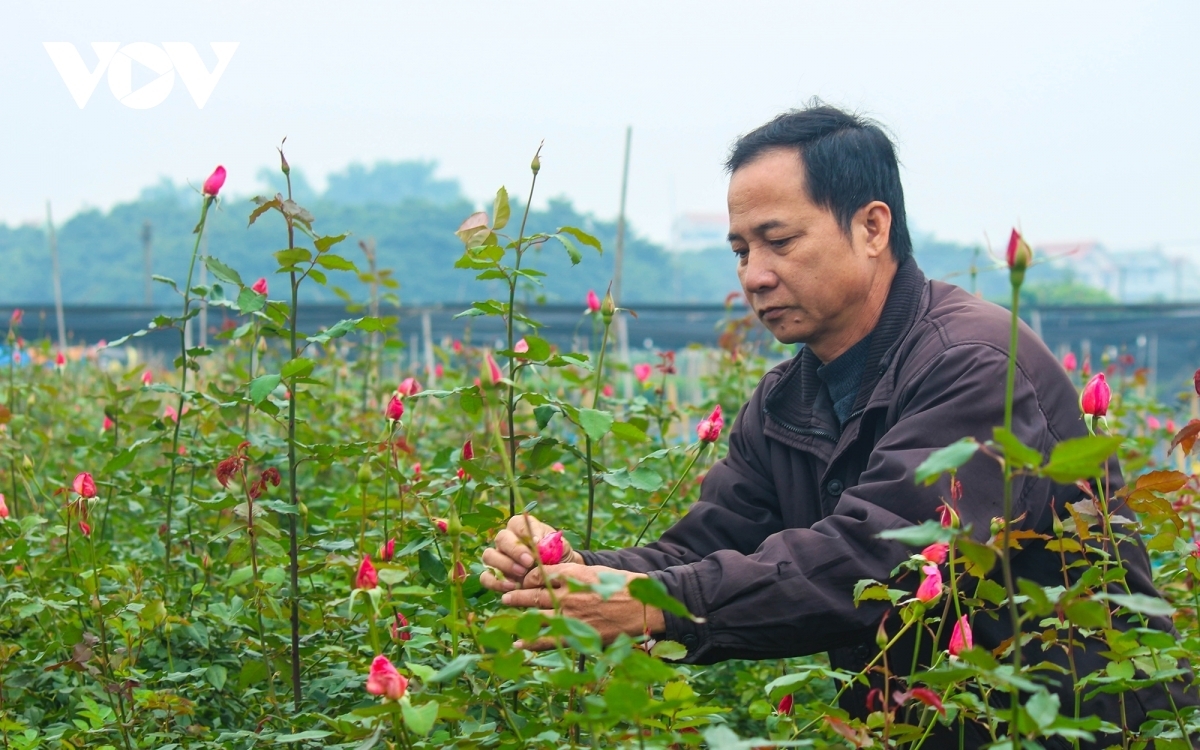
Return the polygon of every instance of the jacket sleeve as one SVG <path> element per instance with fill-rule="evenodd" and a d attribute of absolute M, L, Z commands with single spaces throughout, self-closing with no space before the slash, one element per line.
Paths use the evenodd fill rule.
<path fill-rule="evenodd" d="M 857 485 L 844 490 L 830 514 L 808 527 L 779 530 L 767 537 L 755 550 L 725 549 L 710 551 L 702 559 L 652 572 L 702 623 L 667 615 L 665 638 L 685 644 L 690 663 L 708 663 L 733 658 L 776 658 L 800 655 L 866 642 L 873 636 L 886 605 L 875 600 L 855 607 L 852 589 L 860 579 L 887 581 L 894 567 L 915 551 L 877 537 L 882 530 L 909 526 L 935 517 L 942 496 L 948 497 L 948 479 L 930 488 L 914 484 L 914 470 L 932 451 L 969 435 L 981 440 L 990 438 L 993 425 L 1002 424 L 1007 355 L 989 344 L 972 343 L 945 349 L 900 383 L 888 417 L 891 426 L 876 443 Z M 964 523 L 972 524 L 975 537 L 987 538 L 991 518 L 1002 515 L 1002 477 L 995 461 L 978 454 L 957 472 L 966 489 L 959 510 Z M 1046 416 L 1030 382 L 1019 368 L 1014 411 L 1014 431 L 1022 441 L 1046 454 L 1052 442 Z M 1029 479 L 1014 486 L 1015 514 L 1031 510 L 1026 526 L 1049 504 L 1052 482 Z M 742 501 L 723 496 L 711 504 L 741 506 Z M 713 520 L 728 524 L 727 515 L 712 515 Z"/>
<path fill-rule="evenodd" d="M 720 550 L 732 550 L 742 555 L 752 554 L 767 537 L 783 528 L 766 443 L 759 420 L 764 393 L 777 376 L 774 371 L 763 379 L 748 402 L 740 410 L 730 432 L 728 454 L 711 467 L 703 480 L 699 499 L 686 514 L 662 535 L 659 540 L 645 546 L 618 550 L 581 553 L 588 565 L 600 565 L 638 572 L 648 572 L 698 562 Z"/>

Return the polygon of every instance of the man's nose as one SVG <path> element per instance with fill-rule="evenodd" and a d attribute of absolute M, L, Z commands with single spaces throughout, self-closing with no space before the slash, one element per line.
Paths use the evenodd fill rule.
<path fill-rule="evenodd" d="M 744 291 L 748 294 L 753 294 L 771 289 L 777 284 L 778 279 L 768 258 L 764 258 L 762 253 L 757 253 L 752 249 L 747 255 L 745 264 L 739 270 Z"/>

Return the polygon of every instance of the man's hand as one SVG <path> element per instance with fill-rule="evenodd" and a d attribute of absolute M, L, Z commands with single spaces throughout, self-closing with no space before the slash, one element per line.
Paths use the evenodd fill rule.
<path fill-rule="evenodd" d="M 544 567 L 562 615 L 586 622 L 599 632 L 605 644 L 611 643 L 621 632 L 633 636 L 645 633 L 661 633 L 665 628 L 664 616 L 660 609 L 646 605 L 630 596 L 627 590 L 622 590 L 604 601 L 598 594 L 587 592 L 570 592 L 565 579 L 571 579 L 586 584 L 599 584 L 601 573 L 611 573 L 624 576 L 627 582 L 646 575 L 599 566 L 590 566 L 570 563 Z M 534 568 L 525 578 L 520 589 L 503 594 L 502 603 L 508 606 L 541 609 L 546 615 L 554 615 L 554 603 L 543 581 L 542 570 Z M 519 647 L 534 650 L 547 650 L 555 644 L 548 638 L 532 643 L 519 643 Z"/>
<path fill-rule="evenodd" d="M 505 529 L 499 532 L 492 547 L 484 551 L 482 563 L 500 572 L 504 576 L 500 579 L 489 570 L 480 575 L 480 582 L 488 589 L 499 592 L 506 592 L 521 588 L 523 580 L 530 571 L 536 568 L 534 556 L 537 542 L 556 529 L 539 521 L 530 514 L 521 514 L 511 517 Z M 571 549 L 569 543 L 564 539 L 564 551 L 562 562 L 583 564 L 583 557 Z"/>

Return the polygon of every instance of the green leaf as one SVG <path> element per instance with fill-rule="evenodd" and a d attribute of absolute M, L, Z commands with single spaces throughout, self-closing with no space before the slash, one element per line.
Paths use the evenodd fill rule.
<path fill-rule="evenodd" d="M 240 311 L 244 313 L 252 313 L 262 309 L 266 302 L 266 296 L 258 293 L 248 287 L 242 287 L 237 298 L 237 306 Z"/>
<path fill-rule="evenodd" d="M 333 734 L 332 732 L 319 730 L 307 730 L 299 733 L 281 735 L 277 735 L 274 739 L 275 742 L 293 742 L 314 739 L 322 739 Z"/>
<path fill-rule="evenodd" d="M 558 233 L 565 233 L 570 235 L 583 244 L 592 247 L 602 254 L 603 250 L 600 241 L 595 237 L 575 227 L 567 226 L 558 228 Z"/>
<path fill-rule="evenodd" d="M 274 256 L 281 267 L 291 267 L 297 264 L 309 261 L 312 257 L 311 252 L 304 248 L 293 248 L 277 251 Z"/>
<path fill-rule="evenodd" d="M 270 374 L 257 377 L 251 381 L 249 391 L 252 402 L 256 405 L 260 404 L 281 384 L 281 377 L 277 374 Z"/>
<path fill-rule="evenodd" d="M 244 566 L 233 571 L 225 583 L 229 587 L 236 587 L 250 580 L 253 576 L 253 568 L 250 566 Z"/>
<path fill-rule="evenodd" d="M 966 437 L 950 445 L 932 452 L 929 457 L 918 466 L 915 472 L 915 482 L 919 484 L 932 485 L 942 474 L 956 470 L 967 462 L 979 448 L 979 444 L 972 438 Z"/>
<path fill-rule="evenodd" d="M 254 659 L 244 663 L 239 675 L 239 688 L 243 690 L 253 685 L 266 679 L 267 675 L 267 666 L 259 659 Z"/>
<path fill-rule="evenodd" d="M 1046 729 L 1052 725 L 1057 718 L 1060 705 L 1059 697 L 1043 689 L 1036 692 L 1026 700 L 1024 708 L 1029 717 L 1042 729 Z"/>
<path fill-rule="evenodd" d="M 995 427 L 993 431 L 993 441 L 1004 449 L 1006 459 L 1013 467 L 1020 468 L 1030 467 L 1035 468 L 1042 464 L 1042 456 L 1039 451 L 1024 445 L 1012 432 L 1002 427 Z"/>
<path fill-rule="evenodd" d="M 916 526 L 911 526 L 894 529 L 887 529 L 881 532 L 877 536 L 882 539 L 894 540 L 912 547 L 924 547 L 935 542 L 947 542 L 952 538 L 953 530 L 941 526 L 938 522 L 930 520 Z"/>
<path fill-rule="evenodd" d="M 687 656 L 687 648 L 678 642 L 668 640 L 664 641 L 658 641 L 651 649 L 651 655 L 664 660 L 674 661 L 682 659 Z"/>
<path fill-rule="evenodd" d="M 558 413 L 558 408 L 552 405 L 546 404 L 534 408 L 534 414 L 539 430 L 544 430 L 554 415 Z"/>
<path fill-rule="evenodd" d="M 636 489 L 648 492 L 655 492 L 663 486 L 664 481 L 661 475 L 645 466 L 639 466 L 633 471 L 628 474 L 630 485 Z"/>
<path fill-rule="evenodd" d="M 481 657 L 477 654 L 465 654 L 457 657 L 432 676 L 424 681 L 428 683 L 439 683 L 448 682 L 456 678 L 460 675 L 472 664 L 478 661 Z"/>
<path fill-rule="evenodd" d="M 698 622 L 703 622 L 703 620 L 693 617 L 684 604 L 670 595 L 662 582 L 654 578 L 645 577 L 632 579 L 629 584 L 629 592 L 632 597 L 647 605 L 659 608 L 674 615 Z"/>
<path fill-rule="evenodd" d="M 610 428 L 614 436 L 624 441 L 632 443 L 639 443 L 649 440 L 649 436 L 641 429 L 635 425 L 627 422 L 614 422 Z"/>
<path fill-rule="evenodd" d="M 579 409 L 579 422 L 584 431 L 593 442 L 598 442 L 609 432 L 614 420 L 613 415 L 607 412 L 591 409 Z"/>
<path fill-rule="evenodd" d="M 314 368 L 315 363 L 310 359 L 301 357 L 289 361 L 282 366 L 280 377 L 285 380 L 294 377 L 304 377 L 310 374 Z"/>
<path fill-rule="evenodd" d="M 1106 627 L 1108 608 L 1101 602 L 1089 600 L 1075 600 L 1067 605 L 1065 610 L 1068 620 L 1073 624 L 1079 627 L 1098 629 Z"/>
<path fill-rule="evenodd" d="M 362 318 L 353 318 L 340 321 L 322 332 L 306 337 L 309 342 L 324 344 L 335 338 L 339 338 L 354 330 Z"/>
<path fill-rule="evenodd" d="M 218 691 L 222 690 L 227 680 L 227 668 L 218 664 L 212 664 L 207 669 L 205 675 L 208 682 Z"/>
<path fill-rule="evenodd" d="M 108 475 L 126 467 L 136 458 L 138 452 L 136 448 L 131 447 L 122 450 L 112 457 L 104 466 L 101 473 L 104 475 Z"/>
<path fill-rule="evenodd" d="M 571 240 L 560 234 L 555 236 L 563 246 L 567 253 L 570 261 L 572 265 L 578 265 L 582 260 L 582 254 Z"/>
<path fill-rule="evenodd" d="M 498 190 L 494 202 L 492 220 L 492 230 L 497 231 L 503 229 L 509 221 L 510 215 L 509 197 L 505 188 L 502 185 Z"/>
<path fill-rule="evenodd" d="M 415 734 L 422 737 L 428 735 L 437 719 L 438 705 L 436 701 L 430 701 L 420 706 L 415 706 L 408 702 L 401 702 L 401 708 L 405 725 Z"/>
<path fill-rule="evenodd" d="M 314 241 L 314 245 L 319 253 L 325 253 L 330 247 L 343 241 L 349 236 L 349 232 L 338 235 L 317 237 Z"/>
<path fill-rule="evenodd" d="M 204 261 L 207 268 L 216 278 L 229 284 L 235 285 L 240 287 L 244 286 L 240 276 L 237 271 L 224 264 L 216 258 L 211 256 L 206 256 Z"/>
<path fill-rule="evenodd" d="M 537 336 L 524 336 L 525 341 L 529 348 L 527 352 L 520 357 L 526 359 L 534 361 L 543 361 L 549 357 L 551 353 L 551 347 L 548 341 Z"/>
<path fill-rule="evenodd" d="M 338 255 L 332 254 L 324 254 L 317 257 L 317 264 L 325 268 L 332 270 L 357 271 L 355 264 L 351 261 Z"/>
<path fill-rule="evenodd" d="M 1116 452 L 1124 438 L 1120 436 L 1102 436 L 1096 435 L 1066 440 L 1056 445 L 1052 451 L 1049 462 L 1042 468 L 1040 473 L 1060 483 L 1069 484 L 1081 479 L 1090 479 L 1102 474 L 1101 464 Z"/>
<path fill-rule="evenodd" d="M 1110 601 L 1133 612 L 1149 616 L 1169 617 L 1174 615 L 1176 609 L 1163 599 L 1142 594 L 1120 594 L 1098 593 L 1093 595 L 1093 598 Z"/>

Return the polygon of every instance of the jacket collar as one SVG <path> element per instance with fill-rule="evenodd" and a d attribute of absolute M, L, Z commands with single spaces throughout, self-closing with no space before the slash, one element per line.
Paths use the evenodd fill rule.
<path fill-rule="evenodd" d="M 764 413 L 794 436 L 825 439 L 830 447 L 837 441 L 840 432 L 827 397 L 822 390 L 817 368 L 822 363 L 806 346 L 796 356 L 764 400 Z M 886 372 L 899 345 L 914 323 L 920 304 L 926 279 L 911 256 L 898 267 L 885 305 L 873 334 L 851 420 L 869 406 L 872 395 L 882 376 Z"/>

